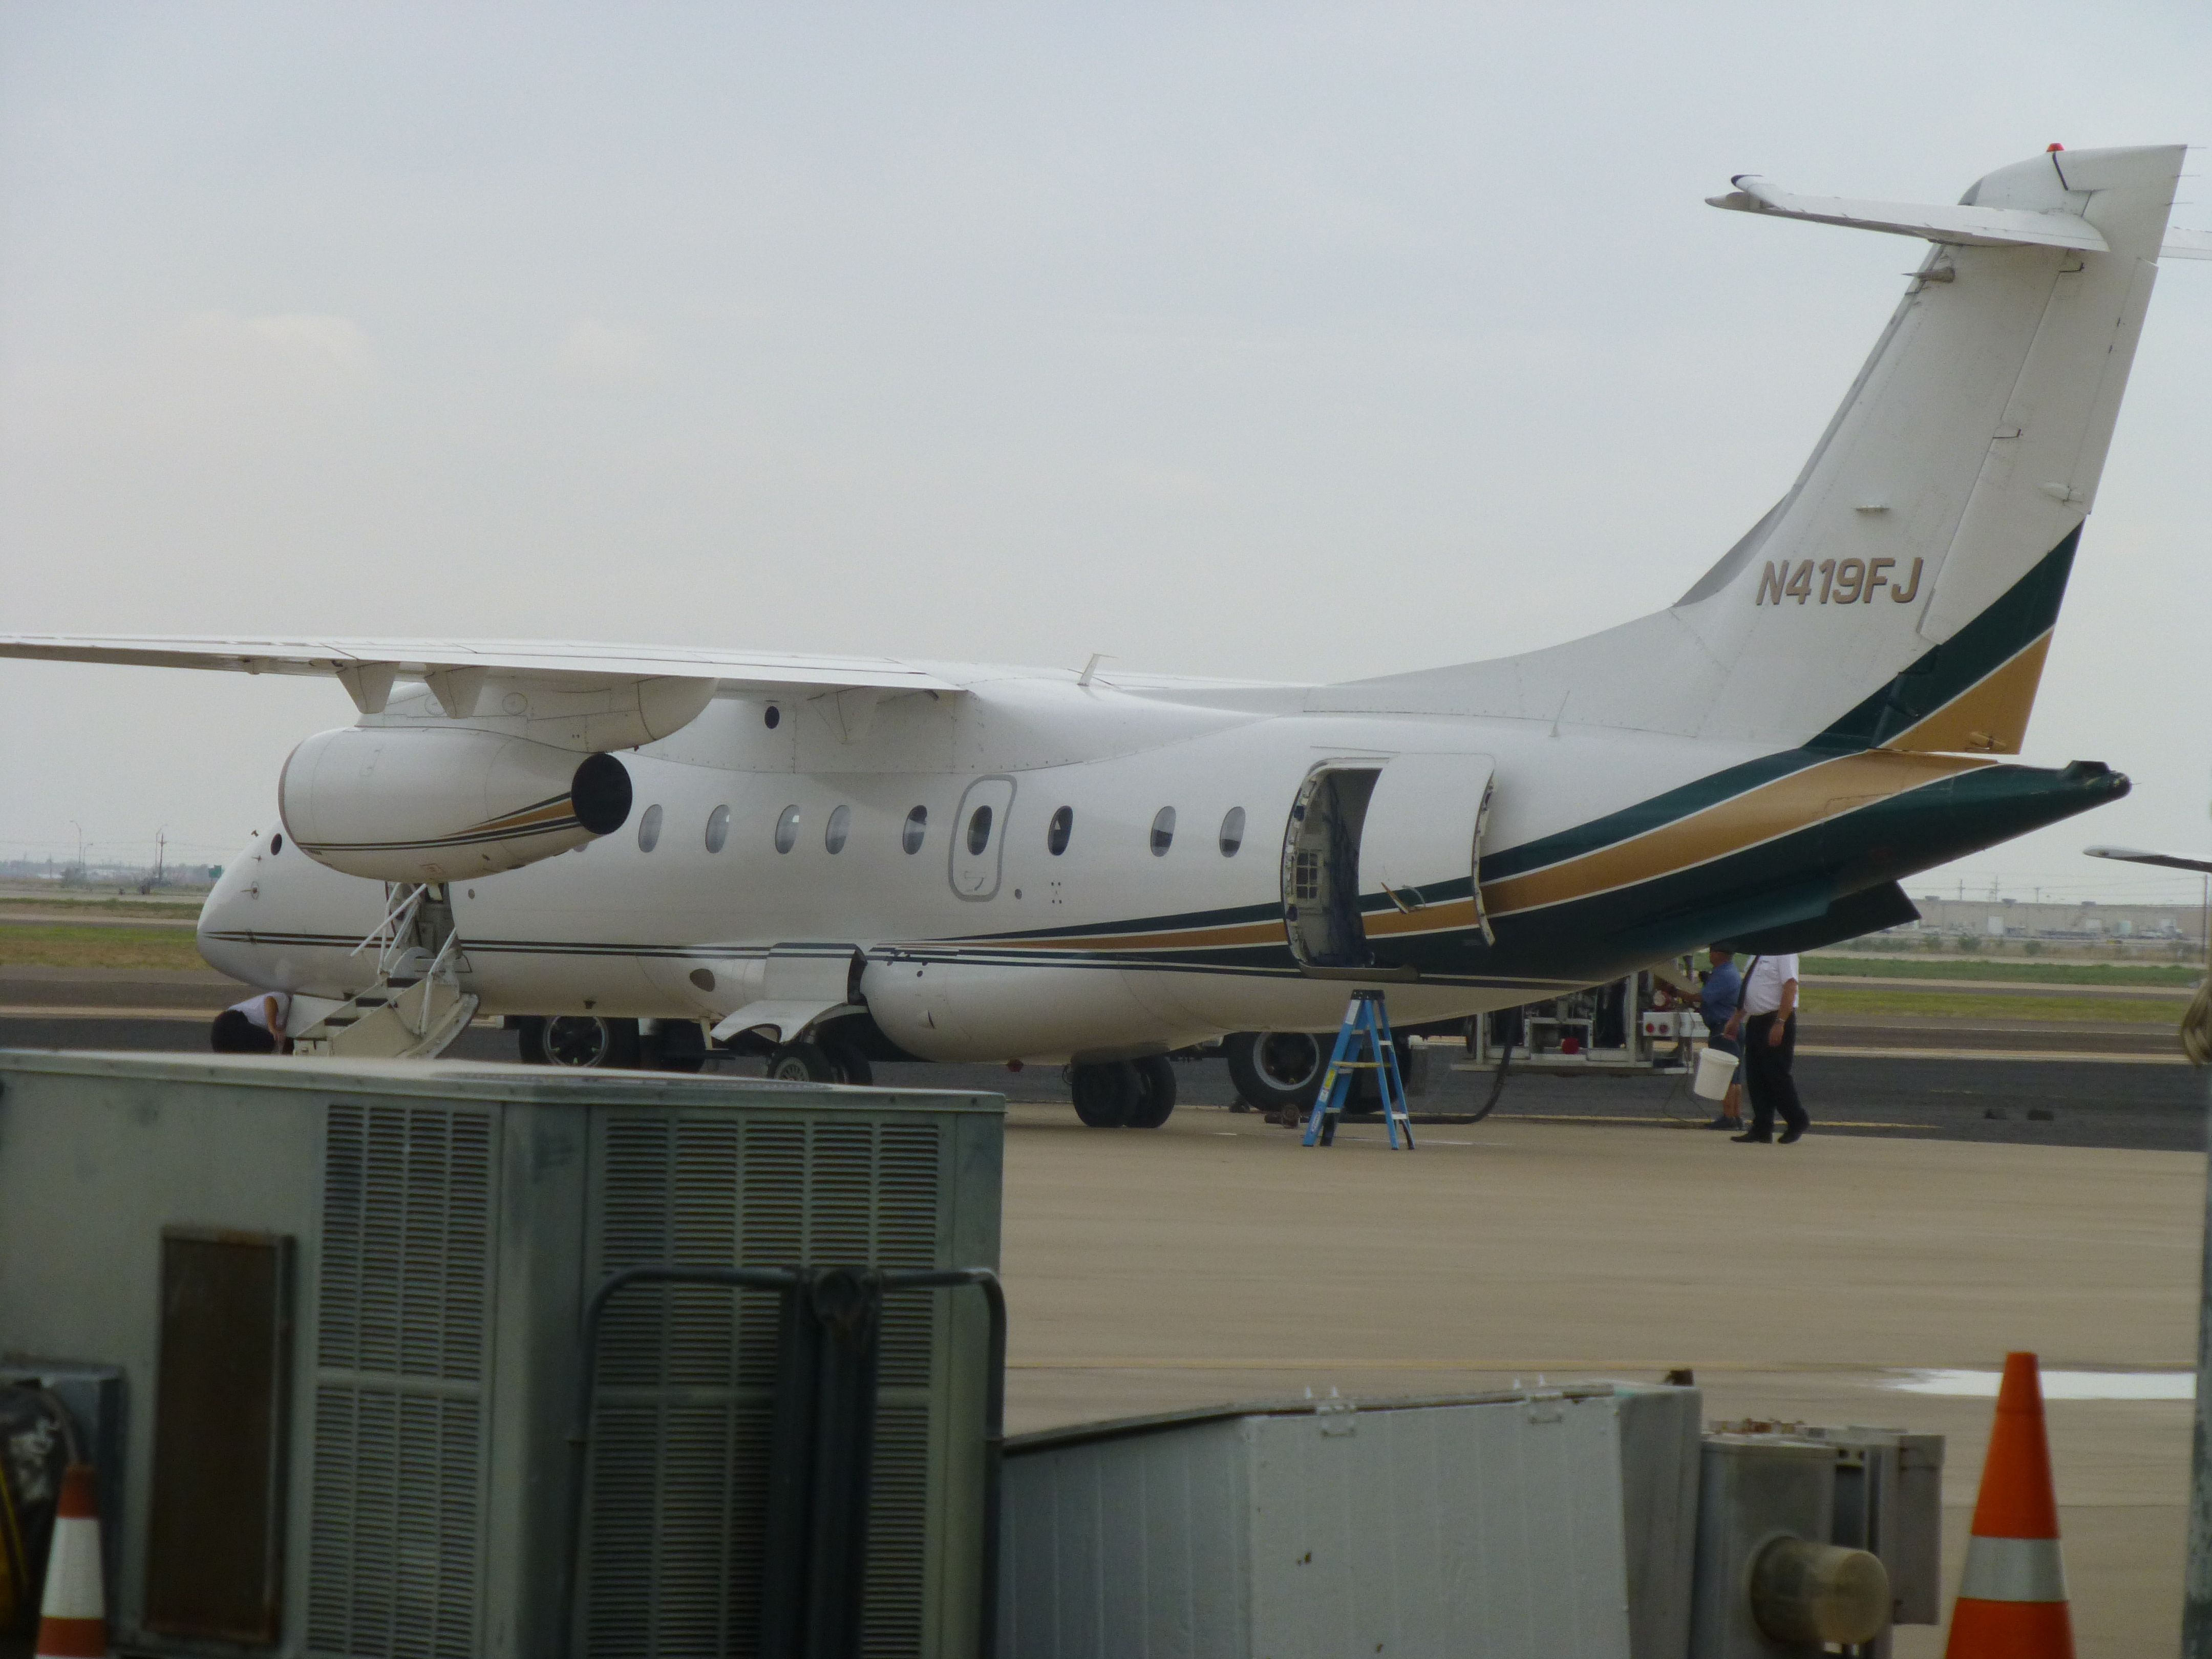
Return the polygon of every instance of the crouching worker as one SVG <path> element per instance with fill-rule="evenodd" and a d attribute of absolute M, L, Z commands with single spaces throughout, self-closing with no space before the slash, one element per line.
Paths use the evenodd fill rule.
<path fill-rule="evenodd" d="M 214 1019 L 211 1029 L 211 1048 L 217 1053 L 249 1054 L 290 1053 L 292 1045 L 285 1030 L 293 1003 L 289 993 L 275 992 L 258 994 L 223 1010 Z"/>

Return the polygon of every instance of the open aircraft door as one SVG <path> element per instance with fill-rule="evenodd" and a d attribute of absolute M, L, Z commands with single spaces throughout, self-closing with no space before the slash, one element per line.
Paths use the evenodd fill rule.
<path fill-rule="evenodd" d="M 1395 756 L 1383 765 L 1370 795 L 1359 838 L 1358 887 L 1363 929 L 1373 963 L 1381 968 L 1454 968 L 1463 963 L 1466 937 L 1472 929 L 1486 945 L 1492 934 L 1481 905 L 1479 872 L 1481 838 L 1493 781 L 1493 763 L 1486 755 L 1413 753 Z M 1440 946 L 1455 954 L 1442 960 L 1436 953 Z"/>

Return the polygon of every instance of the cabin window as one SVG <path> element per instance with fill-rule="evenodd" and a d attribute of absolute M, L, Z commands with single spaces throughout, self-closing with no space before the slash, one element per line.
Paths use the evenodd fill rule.
<path fill-rule="evenodd" d="M 924 843 L 928 817 L 926 806 L 917 805 L 908 814 L 902 827 L 901 840 L 903 851 L 909 855 L 917 854 Z"/>
<path fill-rule="evenodd" d="M 795 804 L 786 807 L 779 817 L 775 833 L 774 842 L 778 854 L 788 854 L 796 843 L 800 823 L 800 808 Z"/>
<path fill-rule="evenodd" d="M 851 817 L 850 806 L 841 805 L 832 811 L 826 823 L 824 842 L 826 851 L 832 855 L 841 853 L 849 836 Z"/>
<path fill-rule="evenodd" d="M 1049 822 L 1048 834 L 1048 850 L 1053 856 L 1063 854 L 1069 844 L 1073 815 L 1072 807 L 1063 805 L 1054 814 Z"/>
<path fill-rule="evenodd" d="M 1171 846 L 1175 832 L 1176 815 L 1174 807 L 1167 806 L 1159 810 L 1152 822 L 1150 833 L 1150 850 L 1155 857 L 1164 856 Z"/>
<path fill-rule="evenodd" d="M 270 850 L 272 856 L 281 854 L 283 844 L 283 837 L 281 832 L 272 836 Z"/>
<path fill-rule="evenodd" d="M 775 729 L 780 724 L 781 715 L 780 708 L 771 703 L 765 709 L 763 717 L 764 726 L 770 730 Z"/>
<path fill-rule="evenodd" d="M 994 817 L 992 808 L 987 804 L 976 807 L 971 816 L 968 825 L 966 836 L 968 849 L 971 855 L 981 856 L 988 847 Z"/>
<path fill-rule="evenodd" d="M 1240 849 L 1246 826 L 1246 812 L 1240 805 L 1231 808 L 1225 816 L 1220 827 L 1218 842 L 1220 854 L 1225 858 L 1234 857 Z"/>
<path fill-rule="evenodd" d="M 641 852 L 649 854 L 654 850 L 660 835 L 664 815 L 662 807 L 657 804 L 648 807 L 641 818 L 637 836 L 637 843 Z"/>
<path fill-rule="evenodd" d="M 726 842 L 731 811 L 727 805 L 715 806 L 708 819 L 704 834 L 705 850 L 711 854 L 720 853 Z"/>

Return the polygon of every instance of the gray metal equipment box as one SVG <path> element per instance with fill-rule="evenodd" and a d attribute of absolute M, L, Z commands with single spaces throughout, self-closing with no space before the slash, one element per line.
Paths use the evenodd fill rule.
<path fill-rule="evenodd" d="M 1701 1395 L 1694 1389 L 1599 1385 L 1427 1401 L 1317 1401 L 1237 1407 L 1026 1435 L 1007 1444 L 999 1652 L 1006 1659 L 1110 1656 L 1119 1659 L 1298 1659 L 1298 1656 L 1480 1654 L 1502 1659 L 1680 1659 L 1688 1640 Z"/>
<path fill-rule="evenodd" d="M 1942 1592 L 1940 1548 L 1942 1437 L 1878 1427 L 1760 1424 L 1717 1426 L 1703 1446 L 1692 1659 L 1787 1659 L 1838 1651 L 1834 1648 L 1780 1640 L 1760 1631 L 1743 1590 L 1754 1558 L 1764 1547 L 1783 1535 L 1867 1551 L 1881 1559 L 1889 1582 L 1891 1625 L 1940 1623 Z M 1857 1659 L 1890 1659 L 1894 1635 L 1887 1630 L 1870 1640 L 1840 1650 Z"/>
<path fill-rule="evenodd" d="M 129 1395 L 114 1632 L 128 1651 L 187 1654 L 222 1643 L 280 1654 L 468 1659 L 551 1652 L 565 1561 L 566 1455 L 585 1298 L 630 1266 L 997 1267 L 1004 1105 L 999 1097 L 842 1090 L 665 1074 L 574 1073 L 518 1066 L 0 1052 L 0 1353 L 119 1366 Z M 745 1655 L 754 1650 L 778 1306 L 767 1292 L 636 1285 L 610 1304 L 599 1352 L 578 1597 L 579 1651 L 594 1656 Z M 884 1316 L 863 1642 L 869 1655 L 964 1655 L 978 1638 L 988 1316 L 978 1292 L 966 1288 L 891 1297 Z"/>

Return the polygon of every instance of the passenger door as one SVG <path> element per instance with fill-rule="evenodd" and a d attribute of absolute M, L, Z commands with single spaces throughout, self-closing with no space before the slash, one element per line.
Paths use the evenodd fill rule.
<path fill-rule="evenodd" d="M 1487 945 L 1492 934 L 1481 907 L 1479 875 L 1480 839 L 1490 799 L 1494 769 L 1490 757 L 1460 754 L 1399 754 L 1383 765 L 1368 800 L 1359 839 L 1358 891 L 1363 928 L 1373 961 L 1380 966 L 1441 967 L 1462 965 L 1434 957 L 1443 935 L 1462 936 L 1474 929 Z M 1463 958 L 1464 948 L 1455 939 L 1452 948 Z"/>
<path fill-rule="evenodd" d="M 980 901 L 993 898 L 1000 887 L 1007 818 L 1016 787 L 1011 778 L 997 777 L 977 780 L 964 793 L 951 827 L 949 872 L 952 890 L 961 899 Z"/>

